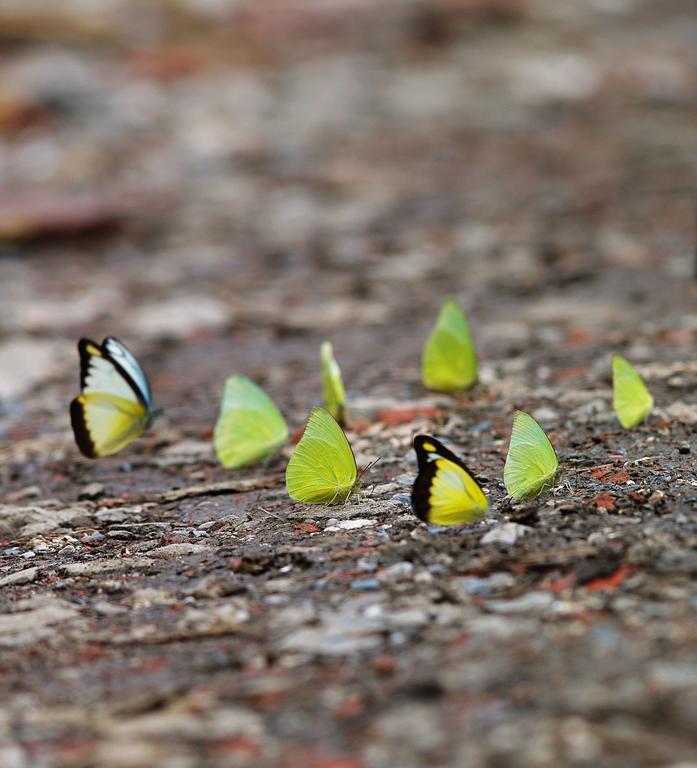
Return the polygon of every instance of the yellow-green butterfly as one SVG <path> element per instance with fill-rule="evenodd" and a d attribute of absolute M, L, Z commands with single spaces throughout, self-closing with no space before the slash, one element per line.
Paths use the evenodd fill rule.
<path fill-rule="evenodd" d="M 616 414 L 623 428 L 628 429 L 635 427 L 647 418 L 654 406 L 654 400 L 639 374 L 629 362 L 615 353 L 612 358 L 613 384 L 613 406 Z"/>
<path fill-rule="evenodd" d="M 328 411 L 320 407 L 316 407 L 311 410 L 304 432 L 289 461 L 286 471 L 286 483 L 289 494 L 293 500 L 308 503 L 338 503 L 346 500 L 357 483 L 357 468 L 354 454 L 342 429 Z"/>
<path fill-rule="evenodd" d="M 328 341 L 324 341 L 320 348 L 320 356 L 322 372 L 323 398 L 326 410 L 335 418 L 342 428 L 346 422 L 346 398 L 345 391 L 341 376 L 341 371 L 333 353 L 332 344 Z"/>
<path fill-rule="evenodd" d="M 504 469 L 504 481 L 508 494 L 515 499 L 526 499 L 535 497 L 554 486 L 559 472 L 558 458 L 548 437 L 536 420 L 523 411 L 516 411 L 514 418 L 508 452 Z"/>
<path fill-rule="evenodd" d="M 436 324 L 424 346 L 422 361 L 422 377 L 424 385 L 429 389 L 445 392 L 457 392 L 471 387 L 476 382 L 478 369 L 476 354 L 469 325 L 462 311 L 455 301 L 447 299 L 442 306 Z"/>
<path fill-rule="evenodd" d="M 414 439 L 414 448 L 417 454 L 418 474 L 413 487 L 411 497 L 412 506 L 416 515 L 426 522 L 438 525 L 460 525 L 478 520 L 485 515 L 488 505 L 487 498 L 463 461 L 433 437 L 426 435 L 417 435 Z"/>
<path fill-rule="evenodd" d="M 214 431 L 214 444 L 219 461 L 227 468 L 237 468 L 258 462 L 274 453 L 287 441 L 288 433 L 286 421 L 277 407 L 264 391 L 248 378 L 240 375 L 234 375 L 226 380 L 219 416 Z"/>
<path fill-rule="evenodd" d="M 122 342 L 113 337 L 106 337 L 100 345 L 84 337 L 79 341 L 81 394 L 74 398 L 70 405 L 71 421 L 77 446 L 86 457 L 95 458 L 114 454 L 132 442 L 152 421 L 155 415 L 149 382 L 142 368 L 135 357 Z"/>

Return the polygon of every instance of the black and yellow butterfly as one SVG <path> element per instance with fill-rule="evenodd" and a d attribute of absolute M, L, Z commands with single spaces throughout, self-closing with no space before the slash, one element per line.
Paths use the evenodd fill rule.
<path fill-rule="evenodd" d="M 90 458 L 106 456 L 116 453 L 141 434 L 150 424 L 155 414 L 153 407 L 150 385 L 142 368 L 134 356 L 123 343 L 112 337 L 106 337 L 101 345 L 85 338 L 79 340 L 81 393 L 70 404 L 71 421 L 77 446 L 84 455 Z"/>
<path fill-rule="evenodd" d="M 426 435 L 417 435 L 414 439 L 414 448 L 417 454 L 418 472 L 412 491 L 411 500 L 413 509 L 416 515 L 425 522 L 438 525 L 459 525 L 476 521 L 484 516 L 488 507 L 488 501 L 482 490 L 471 474 L 464 462 L 433 437 Z"/>

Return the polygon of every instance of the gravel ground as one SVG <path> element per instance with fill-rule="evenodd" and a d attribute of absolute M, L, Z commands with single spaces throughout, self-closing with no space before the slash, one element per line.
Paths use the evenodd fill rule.
<path fill-rule="evenodd" d="M 693 0 L 586 0 L 564 4 L 553 0 L 171 0 L 167 2 L 7 0 L 0 5 L 0 690 L 0 768 L 612 768 L 697 766 L 697 522 L 695 199 L 697 160 L 697 22 Z M 321 395 L 317 352 L 331 338 L 349 394 L 349 436 L 360 466 L 381 457 L 348 504 L 326 507 L 291 503 L 282 479 L 291 446 L 263 466 L 230 473 L 216 464 L 210 440 L 225 377 L 236 371 L 256 379 L 279 404 L 296 434 Z M 66 410 L 78 387 L 77 337 L 121 337 L 143 361 L 163 414 L 150 431 L 117 456 L 94 462 L 78 455 Z M 485 520 L 463 528 L 429 529 L 402 503 L 414 479 L 413 434 L 437 433 L 465 457 L 493 502 Z M 427 392 L 420 383 L 420 351 L 442 299 L 455 295 L 470 317 L 482 367 L 478 386 L 458 399 Z M 529 410 L 546 427 L 566 471 L 557 490 L 533 502 L 510 503 L 501 480 L 514 408 Z M 611 411 L 610 354 L 615 350 L 637 363 L 657 402 L 649 424 L 622 431 Z"/>

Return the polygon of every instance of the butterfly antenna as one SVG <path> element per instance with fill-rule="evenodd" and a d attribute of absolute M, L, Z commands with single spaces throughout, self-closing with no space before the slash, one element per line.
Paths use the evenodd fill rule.
<path fill-rule="evenodd" d="M 365 474 L 370 470 L 380 461 L 381 457 L 377 457 L 377 458 L 368 463 L 361 471 L 358 478 L 358 482 L 360 482 Z"/>

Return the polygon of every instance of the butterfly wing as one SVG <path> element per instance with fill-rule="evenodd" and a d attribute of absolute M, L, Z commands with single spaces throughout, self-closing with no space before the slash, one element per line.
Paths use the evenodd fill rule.
<path fill-rule="evenodd" d="M 504 469 L 504 482 L 509 495 L 517 499 L 533 498 L 554 485 L 558 470 L 558 460 L 554 449 L 545 432 L 530 415 L 522 411 L 517 411 L 514 418 L 509 447 Z"/>
<path fill-rule="evenodd" d="M 135 357 L 125 345 L 114 337 L 106 337 L 102 343 L 102 349 L 110 360 L 119 367 L 121 371 L 128 379 L 131 385 L 138 394 L 140 399 L 151 412 L 152 408 L 152 396 L 149 382 L 143 369 Z"/>
<path fill-rule="evenodd" d="M 429 389 L 446 392 L 455 392 L 469 388 L 475 383 L 478 371 L 476 354 L 469 325 L 459 306 L 453 300 L 447 300 L 442 306 L 435 326 L 424 347 L 422 362 L 422 376 L 424 385 Z"/>
<path fill-rule="evenodd" d="M 322 372 L 323 398 L 325 407 L 342 427 L 346 421 L 346 396 L 339 366 L 333 354 L 332 344 L 326 340 L 320 347 L 320 356 Z"/>
<path fill-rule="evenodd" d="M 93 458 L 114 454 L 127 445 L 140 434 L 152 418 L 152 403 L 147 378 L 134 357 L 121 342 L 107 338 L 101 346 L 87 339 L 81 339 L 78 345 L 81 361 L 81 383 L 82 393 L 71 402 L 70 409 L 71 421 L 77 445 L 84 455 Z M 119 364 L 123 350 L 129 355 L 128 364 L 134 372 L 135 378 Z M 109 351 L 110 344 L 117 355 L 114 359 Z M 138 382 L 144 382 L 144 389 Z"/>
<path fill-rule="evenodd" d="M 439 525 L 460 525 L 478 520 L 485 515 L 488 505 L 486 497 L 464 463 L 437 440 L 427 435 L 417 435 L 414 439 L 414 447 L 417 455 L 418 467 L 418 474 L 412 490 L 412 506 L 416 515 L 424 521 Z"/>
<path fill-rule="evenodd" d="M 653 408 L 654 400 L 642 379 L 632 365 L 625 359 L 618 355 L 613 355 L 612 361 L 613 379 L 613 406 L 616 414 L 623 428 L 628 429 L 633 428 L 645 420 Z"/>
<path fill-rule="evenodd" d="M 294 500 L 309 503 L 334 503 L 346 501 L 356 483 L 357 469 L 354 454 L 342 429 L 328 411 L 320 407 L 314 407 L 311 412 L 304 432 L 289 461 L 286 471 L 286 483 L 289 494 Z"/>
<path fill-rule="evenodd" d="M 227 468 L 237 468 L 257 462 L 273 454 L 286 442 L 288 436 L 287 423 L 278 408 L 263 390 L 246 377 L 237 375 L 228 378 L 226 382 L 219 416 L 214 431 L 214 443 L 217 455 L 221 463 Z"/>

